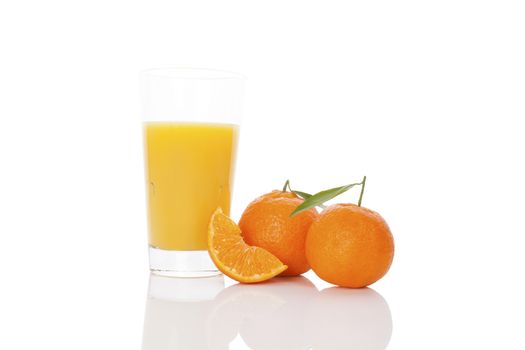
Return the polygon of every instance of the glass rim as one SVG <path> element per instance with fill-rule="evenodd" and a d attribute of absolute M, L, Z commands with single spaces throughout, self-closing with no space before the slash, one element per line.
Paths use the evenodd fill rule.
<path fill-rule="evenodd" d="M 245 80 L 246 78 L 243 74 L 232 71 L 215 69 L 205 68 L 179 67 L 162 67 L 158 68 L 151 68 L 140 71 L 140 76 L 143 78 L 158 78 L 178 80 Z"/>

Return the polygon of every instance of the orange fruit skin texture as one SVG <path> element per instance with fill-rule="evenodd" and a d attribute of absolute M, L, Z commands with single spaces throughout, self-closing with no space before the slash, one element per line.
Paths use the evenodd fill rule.
<path fill-rule="evenodd" d="M 318 214 L 314 208 L 302 212 L 290 218 L 289 216 L 294 209 L 304 201 L 293 193 L 276 190 L 257 198 L 248 205 L 241 217 L 239 224 L 243 237 L 247 244 L 263 248 L 273 254 L 288 267 L 281 275 L 286 276 L 299 275 L 311 269 L 305 254 L 305 241 L 308 230 Z"/>
<path fill-rule="evenodd" d="M 394 254 L 394 241 L 390 230 L 384 219 L 377 213 L 371 210 L 351 204 L 335 204 L 325 209 L 310 227 L 306 241 L 306 256 L 314 272 L 322 279 L 336 285 L 352 288 L 359 288 L 367 286 L 375 282 L 384 276 L 390 268 Z"/>

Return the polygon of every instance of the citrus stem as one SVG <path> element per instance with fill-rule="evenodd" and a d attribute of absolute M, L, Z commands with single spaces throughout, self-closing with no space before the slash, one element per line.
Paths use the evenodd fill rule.
<path fill-rule="evenodd" d="M 360 207 L 362 202 L 362 199 L 365 187 L 366 181 L 366 176 L 364 176 L 362 181 L 361 184 L 361 190 L 358 202 L 358 206 Z"/>
<path fill-rule="evenodd" d="M 286 181 L 282 190 L 282 192 L 286 192 L 287 188 L 290 188 L 289 183 L 289 179 L 287 180 Z"/>

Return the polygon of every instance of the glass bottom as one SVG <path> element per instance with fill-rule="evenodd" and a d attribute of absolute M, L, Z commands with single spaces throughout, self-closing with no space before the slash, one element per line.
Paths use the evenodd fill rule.
<path fill-rule="evenodd" d="M 149 253 L 150 269 L 153 274 L 172 277 L 203 277 L 219 275 L 220 273 L 209 256 L 208 252 L 205 250 L 187 251 L 165 250 L 150 246 L 149 249 Z"/>

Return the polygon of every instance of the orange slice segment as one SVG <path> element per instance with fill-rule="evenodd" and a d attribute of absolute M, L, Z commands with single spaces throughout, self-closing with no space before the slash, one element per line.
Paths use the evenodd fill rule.
<path fill-rule="evenodd" d="M 279 259 L 265 249 L 247 245 L 242 238 L 240 228 L 227 216 L 222 211 L 219 207 L 212 216 L 209 227 L 208 234 L 208 248 L 210 256 L 219 270 L 226 275 L 235 280 L 244 283 L 251 283 L 262 282 L 275 276 L 286 270 L 287 266 L 282 263 Z"/>

